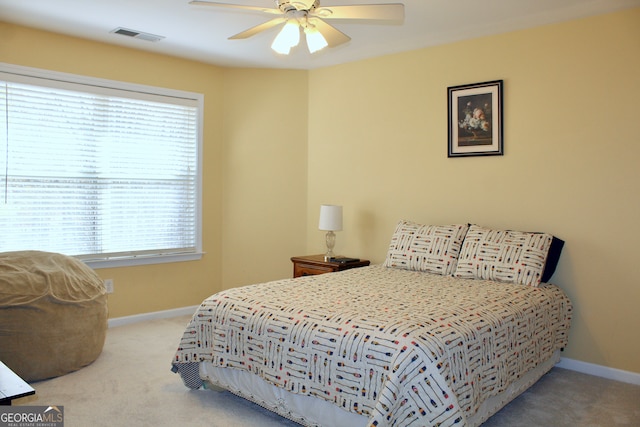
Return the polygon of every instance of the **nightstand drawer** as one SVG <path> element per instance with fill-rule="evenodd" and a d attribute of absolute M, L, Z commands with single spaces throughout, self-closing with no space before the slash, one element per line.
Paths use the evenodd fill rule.
<path fill-rule="evenodd" d="M 305 276 L 321 274 L 327 273 L 335 271 L 332 267 L 327 267 L 315 265 L 304 264 L 294 263 L 294 277 L 298 277 Z"/>
<path fill-rule="evenodd" d="M 349 269 L 367 266 L 370 264 L 370 260 L 360 260 L 355 262 L 345 263 L 334 262 L 328 261 L 324 261 L 324 255 L 313 255 L 309 256 L 291 257 L 294 266 L 293 271 L 293 278 L 297 277 L 335 272 Z"/>

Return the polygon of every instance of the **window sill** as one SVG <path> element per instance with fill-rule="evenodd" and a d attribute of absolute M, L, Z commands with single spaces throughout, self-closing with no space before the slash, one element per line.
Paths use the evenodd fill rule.
<path fill-rule="evenodd" d="M 201 259 L 205 252 L 197 252 L 199 253 L 179 254 L 155 255 L 125 257 L 101 260 L 81 260 L 87 265 L 93 269 L 125 267 L 133 266 L 180 262 L 191 261 L 196 261 Z"/>

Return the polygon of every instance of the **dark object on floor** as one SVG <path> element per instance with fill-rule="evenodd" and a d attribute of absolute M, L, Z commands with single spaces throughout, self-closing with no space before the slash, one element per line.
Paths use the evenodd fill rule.
<path fill-rule="evenodd" d="M 4 363 L 0 362 L 0 405 L 11 405 L 12 400 L 35 394 L 35 390 L 21 378 L 8 368 Z"/>

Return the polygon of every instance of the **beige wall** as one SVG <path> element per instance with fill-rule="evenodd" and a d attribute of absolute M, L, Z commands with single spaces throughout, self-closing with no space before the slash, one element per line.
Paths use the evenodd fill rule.
<path fill-rule="evenodd" d="M 308 101 L 307 90 L 307 72 L 293 70 L 229 69 L 224 72 L 224 145 L 222 163 L 224 180 L 223 201 L 223 283 L 225 288 L 292 276 L 291 256 L 304 254 L 306 242 L 307 130 Z"/>
<path fill-rule="evenodd" d="M 337 252 L 382 262 L 394 225 L 401 217 L 427 223 L 471 222 L 492 227 L 548 231 L 567 241 L 554 282 L 565 288 L 575 303 L 575 320 L 566 357 L 640 373 L 640 345 L 635 337 L 640 318 L 635 306 L 640 299 L 640 287 L 634 273 L 640 202 L 638 197 L 640 144 L 635 118 L 640 91 L 640 8 L 626 12 L 311 71 L 229 69 L 71 38 L 0 23 L 0 61 L 9 63 L 205 93 L 204 200 L 204 259 L 198 262 L 98 270 L 100 276 L 115 278 L 116 293 L 109 298 L 111 318 L 198 304 L 205 296 L 224 288 L 291 275 L 290 255 L 323 252 L 323 234 L 316 229 L 320 203 L 342 203 L 345 208 L 345 230 L 337 234 Z M 500 157 L 447 159 L 446 154 L 447 126 L 446 87 L 501 78 L 505 83 L 505 155 Z"/>
<path fill-rule="evenodd" d="M 640 326 L 640 283 L 637 258 L 640 229 L 640 135 L 637 124 L 640 95 L 640 9 L 615 14 L 485 38 L 312 71 L 310 77 L 308 252 L 318 252 L 322 246 L 321 233 L 317 231 L 318 205 L 329 202 L 344 205 L 345 230 L 337 234 L 336 250 L 344 254 L 382 262 L 396 222 L 402 218 L 433 224 L 465 222 L 500 228 L 551 232 L 567 242 L 553 281 L 566 290 L 576 306 L 567 357 L 640 373 L 640 342 L 637 331 Z M 505 155 L 499 157 L 447 158 L 447 86 L 504 79 L 504 129 Z"/>

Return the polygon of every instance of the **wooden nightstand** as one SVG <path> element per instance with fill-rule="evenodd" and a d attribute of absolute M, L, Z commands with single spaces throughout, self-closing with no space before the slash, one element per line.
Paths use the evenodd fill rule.
<path fill-rule="evenodd" d="M 370 264 L 370 260 L 363 260 L 342 264 L 338 262 L 324 261 L 324 255 L 312 255 L 308 256 L 291 257 L 291 261 L 293 262 L 293 274 L 294 278 L 304 276 L 321 274 L 340 271 L 355 268 L 367 266 Z"/>

